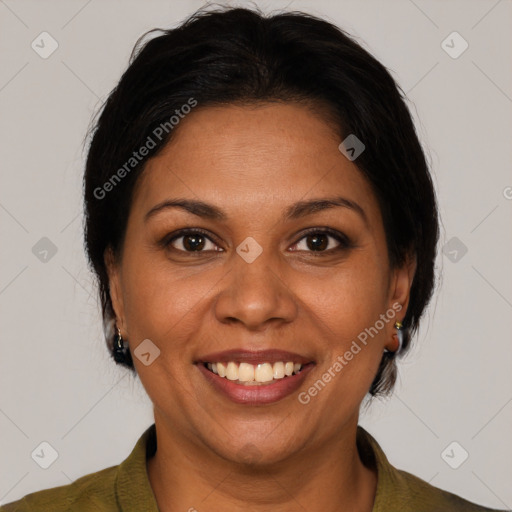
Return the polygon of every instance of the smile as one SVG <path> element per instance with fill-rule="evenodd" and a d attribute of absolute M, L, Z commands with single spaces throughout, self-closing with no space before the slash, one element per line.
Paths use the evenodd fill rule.
<path fill-rule="evenodd" d="M 273 363 L 267 362 L 256 364 L 241 362 L 230 361 L 228 362 L 209 362 L 204 364 L 207 369 L 218 376 L 234 382 L 238 384 L 249 385 L 258 385 L 271 383 L 299 373 L 303 366 L 301 363 L 295 363 L 291 361 L 278 361 Z"/>
<path fill-rule="evenodd" d="M 284 350 L 273 349 L 249 350 L 242 348 L 233 349 L 199 355 L 193 363 L 214 392 L 238 404 L 259 406 L 272 404 L 285 398 L 298 390 L 316 364 L 311 355 L 300 354 Z"/>

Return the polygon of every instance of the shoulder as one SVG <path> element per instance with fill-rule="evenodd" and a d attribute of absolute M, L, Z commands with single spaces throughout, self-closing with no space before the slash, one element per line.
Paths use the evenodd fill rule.
<path fill-rule="evenodd" d="M 493 509 L 482 506 L 469 501 L 457 495 L 434 486 L 412 474 L 402 470 L 394 469 L 396 473 L 396 496 L 397 502 L 407 503 L 414 506 L 415 512 L 425 512 L 449 510 L 451 512 L 500 512 L 496 509 Z M 407 506 L 399 510 L 412 510 Z"/>
<path fill-rule="evenodd" d="M 39 512 L 51 510 L 53 512 L 68 512 L 72 510 L 83 512 L 97 512 L 113 510 L 112 506 L 116 504 L 115 491 L 115 479 L 118 466 L 114 466 L 83 476 L 70 484 L 39 491 L 29 494 L 17 501 L 9 503 L 0 507 L 0 512 Z"/>
<path fill-rule="evenodd" d="M 459 512 L 501 512 L 496 509 L 491 509 L 471 502 L 457 495 L 436 487 L 414 475 L 403 470 L 398 469 L 391 465 L 379 444 L 369 433 L 358 425 L 357 440 L 358 449 L 364 464 L 377 468 L 377 488 L 373 512 L 438 512 L 442 511 Z"/>
<path fill-rule="evenodd" d="M 109 467 L 96 472 L 85 475 L 70 484 L 38 491 L 27 495 L 21 499 L 7 504 L 0 508 L 0 512 L 108 512 L 116 510 L 137 510 L 138 504 L 144 504 L 138 509 L 150 512 L 158 512 L 157 504 L 150 485 L 146 469 L 146 457 L 154 453 L 156 449 L 156 432 L 154 423 L 142 434 L 128 457 L 118 465 Z"/>

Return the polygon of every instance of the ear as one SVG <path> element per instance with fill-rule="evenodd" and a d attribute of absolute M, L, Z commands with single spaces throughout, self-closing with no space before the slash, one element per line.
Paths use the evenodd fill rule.
<path fill-rule="evenodd" d="M 123 297 L 121 283 L 120 266 L 110 245 L 104 252 L 104 261 L 106 268 L 108 277 L 110 298 L 111 298 L 113 308 L 117 327 L 124 333 L 126 333 L 126 327 L 125 322 Z"/>
<path fill-rule="evenodd" d="M 388 307 L 396 311 L 396 320 L 390 323 L 393 330 L 395 321 L 402 321 L 406 313 L 410 298 L 410 293 L 417 266 L 417 259 L 415 254 L 409 254 L 404 262 L 401 266 L 394 269 L 391 276 L 390 282 Z M 390 341 L 393 333 L 389 335 Z"/>

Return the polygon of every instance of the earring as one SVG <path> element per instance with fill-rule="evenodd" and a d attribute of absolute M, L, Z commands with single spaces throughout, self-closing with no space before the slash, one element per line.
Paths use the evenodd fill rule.
<path fill-rule="evenodd" d="M 113 349 L 113 356 L 114 360 L 118 363 L 125 364 L 130 364 L 131 356 L 127 347 L 124 346 L 124 343 L 122 338 L 121 331 L 118 327 L 116 327 L 117 331 L 114 338 Z"/>
<path fill-rule="evenodd" d="M 395 351 L 391 351 L 385 348 L 385 352 L 393 355 L 397 355 L 400 351 L 402 349 L 404 338 L 404 328 L 402 323 L 398 321 L 397 320 L 393 326 L 397 329 L 397 333 L 392 337 L 394 338 L 396 337 L 398 341 L 398 347 Z"/>
<path fill-rule="evenodd" d="M 398 339 L 398 347 L 395 353 L 399 353 L 401 350 L 403 345 L 404 337 L 404 330 L 403 325 L 401 322 L 397 321 L 396 323 L 395 321 L 395 328 L 397 329 L 397 333 L 396 335 Z"/>

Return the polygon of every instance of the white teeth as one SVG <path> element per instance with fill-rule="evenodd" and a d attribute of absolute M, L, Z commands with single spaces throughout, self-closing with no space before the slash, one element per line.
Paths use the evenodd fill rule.
<path fill-rule="evenodd" d="M 225 377 L 226 375 L 226 367 L 223 363 L 219 362 L 217 364 L 217 371 L 219 376 L 221 377 Z"/>
<path fill-rule="evenodd" d="M 255 371 L 255 376 L 254 380 L 258 382 L 268 382 L 273 380 L 273 369 L 271 364 L 267 363 L 258 364 Z"/>
<path fill-rule="evenodd" d="M 234 362 L 230 362 L 227 364 L 226 371 L 226 378 L 233 381 L 238 380 L 238 376 L 239 372 L 238 369 L 238 365 Z"/>
<path fill-rule="evenodd" d="M 280 379 L 284 377 L 285 375 L 285 367 L 283 362 L 275 362 L 273 366 L 273 375 L 274 379 Z"/>
<path fill-rule="evenodd" d="M 254 365 L 243 362 L 239 364 L 238 375 L 238 379 L 243 382 L 247 382 L 254 381 L 255 373 Z"/>
<path fill-rule="evenodd" d="M 267 362 L 254 365 L 244 362 L 239 363 L 231 361 L 226 363 L 219 362 L 215 363 L 207 363 L 206 366 L 209 370 L 218 375 L 229 380 L 244 384 L 259 383 L 266 383 L 296 374 L 302 369 L 302 364 L 290 362 L 276 362 L 273 364 Z"/>

